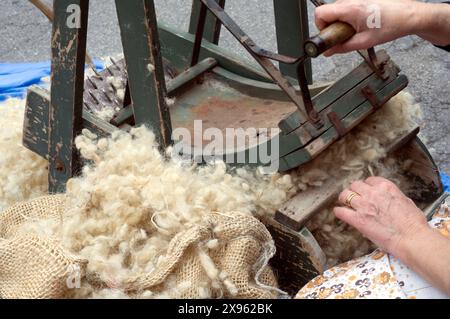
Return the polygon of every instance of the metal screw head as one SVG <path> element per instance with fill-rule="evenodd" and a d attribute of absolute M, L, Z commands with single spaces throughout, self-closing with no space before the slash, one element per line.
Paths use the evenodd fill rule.
<path fill-rule="evenodd" d="M 65 167 L 64 163 L 60 160 L 59 159 L 56 161 L 55 168 L 58 172 L 63 173 L 65 171 Z"/>
<path fill-rule="evenodd" d="M 318 55 L 318 51 L 316 46 L 312 43 L 306 43 L 304 47 L 306 55 L 310 57 L 317 57 Z"/>

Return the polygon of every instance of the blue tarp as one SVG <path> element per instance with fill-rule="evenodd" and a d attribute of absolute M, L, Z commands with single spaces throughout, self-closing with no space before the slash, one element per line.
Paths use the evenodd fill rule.
<path fill-rule="evenodd" d="M 442 182 L 444 186 L 444 191 L 447 191 L 445 192 L 450 193 L 450 176 L 446 175 L 446 174 L 442 172 L 440 173 L 442 181 Z"/>
<path fill-rule="evenodd" d="M 28 87 L 34 84 L 40 84 L 42 78 L 50 75 L 50 62 L 40 62 L 36 63 L 0 63 L 0 101 L 4 100 L 9 97 L 17 97 L 21 98 L 25 96 Z M 95 61 L 95 65 L 100 71 L 103 67 L 102 61 Z"/>
<path fill-rule="evenodd" d="M 9 97 L 25 97 L 27 87 L 41 82 L 41 78 L 45 77 L 50 75 L 50 62 L 41 62 L 39 63 L 0 63 L 0 101 L 1 101 Z M 444 173 L 441 172 L 441 177 L 446 191 L 450 193 L 450 177 Z M 100 70 L 103 68 L 102 61 L 95 61 L 95 66 Z"/>

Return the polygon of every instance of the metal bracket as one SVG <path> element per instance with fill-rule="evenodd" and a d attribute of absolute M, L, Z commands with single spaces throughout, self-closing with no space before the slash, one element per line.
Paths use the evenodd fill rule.
<path fill-rule="evenodd" d="M 389 77 L 389 73 L 385 67 L 386 66 L 388 61 L 387 60 L 383 60 L 379 61 L 377 56 L 373 47 L 370 48 L 364 51 L 360 50 L 357 51 L 360 56 L 364 59 L 369 66 L 379 78 L 385 80 Z"/>
<path fill-rule="evenodd" d="M 369 101 L 373 108 L 375 110 L 379 109 L 384 103 L 377 98 L 376 94 L 370 86 L 366 86 L 361 91 L 365 98 Z"/>
<path fill-rule="evenodd" d="M 327 114 L 327 116 L 328 118 L 337 132 L 339 137 L 340 138 L 347 134 L 350 130 L 344 127 L 341 120 L 336 113 L 337 112 L 332 111 Z"/>
<path fill-rule="evenodd" d="M 327 116 L 330 122 L 333 126 L 337 132 L 340 138 L 347 134 L 350 130 L 349 129 L 344 127 L 342 121 L 334 111 L 327 113 Z M 372 89 L 370 86 L 366 86 L 361 91 L 364 96 L 369 102 L 372 106 L 374 111 L 382 107 L 384 103 L 377 98 L 376 94 Z"/>
<path fill-rule="evenodd" d="M 315 110 L 310 93 L 307 80 L 305 66 L 303 58 L 298 64 L 297 69 L 297 73 L 298 81 L 302 95 L 303 102 L 304 104 L 305 110 L 309 119 L 314 126 L 319 130 L 324 124 L 321 118 L 319 113 Z"/>

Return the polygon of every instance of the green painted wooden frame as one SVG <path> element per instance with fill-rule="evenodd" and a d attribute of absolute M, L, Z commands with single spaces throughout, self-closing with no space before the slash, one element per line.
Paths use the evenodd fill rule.
<path fill-rule="evenodd" d="M 162 55 L 181 71 L 189 66 L 194 39 L 192 34 L 175 30 L 159 22 L 157 26 L 153 0 L 135 0 L 127 2 L 116 0 L 125 57 L 128 62 L 129 85 L 132 104 L 121 111 L 111 124 L 105 123 L 86 112 L 82 113 L 80 94 L 82 87 L 79 79 L 84 65 L 84 56 L 79 52 L 84 50 L 86 33 L 83 28 L 74 30 L 57 29 L 56 35 L 76 34 L 80 36 L 80 45 L 71 47 L 70 53 L 78 58 L 69 66 L 54 58 L 53 68 L 56 75 L 51 82 L 54 89 L 50 101 L 63 100 L 68 106 L 59 109 L 59 122 L 44 120 L 59 108 L 49 105 L 50 110 L 46 112 L 46 94 L 36 89 L 30 90 L 27 106 L 26 132 L 24 144 L 50 161 L 50 176 L 59 170 L 62 162 L 54 155 L 55 145 L 64 145 L 65 155 L 64 165 L 72 168 L 57 176 L 52 176 L 51 191 L 63 191 L 65 182 L 79 170 L 79 159 L 73 147 L 73 139 L 85 126 L 95 131 L 112 131 L 112 127 L 126 123 L 131 116 L 137 125 L 143 124 L 153 128 L 162 149 L 171 143 L 171 126 L 170 113 L 165 101 L 166 95 L 176 95 L 178 89 L 186 86 L 203 73 L 211 72 L 239 90 L 269 99 L 283 101 L 287 100 L 279 87 L 270 82 L 266 74 L 259 68 L 247 63 L 211 42 L 203 41 L 200 56 L 204 60 L 198 65 L 182 73 L 166 85 L 162 71 Z M 346 128 L 350 129 L 373 111 L 373 107 L 361 92 L 366 87 L 370 87 L 381 101 L 386 101 L 406 86 L 408 80 L 403 76 L 398 77 L 398 68 L 389 60 L 388 65 L 391 76 L 385 80 L 379 79 L 365 62 L 331 86 L 327 85 L 312 87 L 314 107 L 321 113 L 335 112 Z M 314 158 L 329 145 L 341 137 L 324 115 L 325 124 L 319 131 L 298 117 L 298 112 L 294 112 L 278 124 L 282 132 L 276 137 L 280 148 L 279 156 L 275 161 L 281 172 L 298 166 Z M 276 4 L 276 20 L 281 31 L 282 17 L 292 11 L 296 12 L 290 16 L 294 23 L 300 24 L 305 4 L 303 0 L 286 0 L 286 11 L 281 10 L 281 4 Z M 270 140 L 257 146 L 227 154 L 215 154 L 224 159 L 250 159 L 253 154 L 260 154 L 260 149 L 270 149 L 275 141 Z M 33 121 L 41 121 L 51 129 L 38 131 L 33 129 Z M 58 69 L 65 69 L 64 77 L 76 78 L 78 82 L 58 80 Z M 65 127 L 72 127 L 73 131 L 55 135 L 57 131 L 51 126 Z M 72 109 L 71 118 L 76 125 L 66 125 L 67 115 L 66 110 Z M 273 165 L 258 157 L 251 165 Z M 304 25 L 301 34 L 288 35 L 300 40 L 307 36 Z M 300 49 L 294 45 L 283 49 L 287 54 Z M 59 55 L 58 42 L 54 42 L 54 57 Z M 87 27 L 87 1 L 84 6 L 85 23 Z M 58 23 L 64 20 L 67 14 L 57 11 L 61 18 Z M 205 35 L 218 35 L 217 28 Z M 217 27 L 217 23 L 209 23 L 208 28 Z M 387 55 L 382 52 L 378 54 L 388 61 Z M 67 94 L 74 100 L 64 99 Z M 44 148 L 47 140 L 50 149 Z M 294 42 L 291 37 L 285 41 Z"/>

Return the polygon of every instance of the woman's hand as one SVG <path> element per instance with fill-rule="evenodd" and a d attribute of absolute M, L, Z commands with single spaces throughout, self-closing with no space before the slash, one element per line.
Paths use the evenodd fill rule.
<path fill-rule="evenodd" d="M 395 184 L 381 177 L 371 177 L 363 181 L 358 181 L 353 183 L 339 195 L 339 200 L 346 205 L 352 191 L 360 195 L 353 196 L 350 202 L 351 207 L 337 207 L 333 209 L 337 217 L 353 226 L 382 249 L 401 260 L 409 267 L 420 275 L 431 284 L 445 292 L 450 296 L 450 239 L 442 236 L 438 230 L 429 227 L 423 214 L 417 206 L 399 190 Z"/>
<path fill-rule="evenodd" d="M 405 196 L 395 184 L 381 177 L 371 177 L 363 181 L 357 181 L 352 183 L 349 188 L 344 190 L 339 197 L 340 202 L 345 203 L 351 193 L 354 192 L 358 194 L 351 199 L 351 207 L 338 207 L 334 208 L 334 212 L 337 217 L 342 220 L 353 226 L 378 246 L 384 250 L 397 257 L 402 259 L 404 251 L 403 246 L 413 238 L 424 232 L 428 232 L 429 228 L 423 213 L 414 203 L 412 200 Z"/>
<path fill-rule="evenodd" d="M 320 6 L 315 9 L 315 23 L 320 30 L 333 22 L 340 21 L 350 24 L 357 32 L 350 40 L 327 51 L 324 55 L 329 55 L 363 49 L 394 40 L 407 35 L 416 34 L 427 40 L 439 45 L 446 45 L 450 43 L 450 5 L 444 4 L 426 3 L 410 0 L 338 0 L 334 3 Z M 380 24 L 376 24 L 378 17 Z"/>

